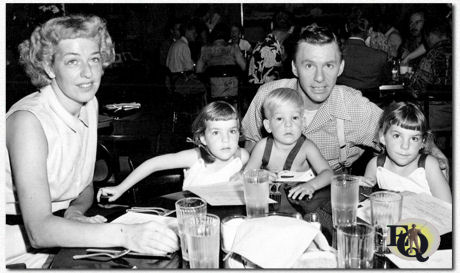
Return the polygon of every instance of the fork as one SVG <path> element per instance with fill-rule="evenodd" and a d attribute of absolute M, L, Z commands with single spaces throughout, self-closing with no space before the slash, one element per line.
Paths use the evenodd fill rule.
<path fill-rule="evenodd" d="M 75 260 L 88 258 L 92 257 L 105 256 L 109 257 L 111 259 L 116 259 L 121 257 L 129 253 L 131 251 L 128 249 L 113 253 L 108 253 L 104 252 L 87 254 L 79 255 L 74 255 L 73 258 Z"/>
<path fill-rule="evenodd" d="M 160 216 L 168 216 L 176 212 L 174 211 L 176 210 L 171 210 L 159 207 L 133 207 L 131 208 L 126 210 L 126 212 L 130 212 L 129 211 L 133 212 L 144 213 L 144 212 L 148 213 L 152 212 L 157 214 Z"/>

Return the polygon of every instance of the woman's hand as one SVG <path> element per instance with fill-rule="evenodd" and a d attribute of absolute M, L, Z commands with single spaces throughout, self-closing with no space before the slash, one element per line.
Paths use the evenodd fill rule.
<path fill-rule="evenodd" d="M 67 219 L 80 222 L 87 223 L 95 223 L 95 224 L 99 223 L 103 223 L 107 222 L 107 219 L 104 217 L 100 215 L 97 215 L 89 217 L 85 216 L 79 211 L 74 210 L 72 211 L 67 210 L 64 214 L 64 218 Z"/>
<path fill-rule="evenodd" d="M 126 225 L 125 246 L 128 249 L 143 253 L 148 253 L 154 255 L 163 255 L 175 252 L 179 249 L 179 242 L 177 234 L 171 229 L 165 225 L 154 221 L 150 221 L 142 224 Z"/>
<path fill-rule="evenodd" d="M 100 188 L 98 191 L 96 198 L 97 201 L 100 202 L 100 197 L 103 196 L 108 196 L 108 202 L 112 202 L 118 199 L 118 198 L 125 192 L 118 187 L 116 186 L 114 187 L 108 187 Z"/>
<path fill-rule="evenodd" d="M 308 196 L 308 199 L 311 199 L 315 190 L 313 186 L 309 183 L 307 182 L 298 185 L 290 189 L 288 194 L 288 198 L 297 199 L 301 200 L 304 196 Z"/>

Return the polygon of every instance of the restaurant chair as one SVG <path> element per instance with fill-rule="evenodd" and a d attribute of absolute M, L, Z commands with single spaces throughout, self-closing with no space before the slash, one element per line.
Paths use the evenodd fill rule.
<path fill-rule="evenodd" d="M 209 100 L 214 101 L 218 100 L 222 100 L 227 102 L 231 104 L 238 110 L 240 110 L 239 83 L 239 79 L 240 69 L 235 65 L 218 65 L 208 67 L 205 72 L 209 88 Z"/>
<path fill-rule="evenodd" d="M 96 160 L 93 179 L 94 184 L 95 183 L 102 184 L 107 183 L 108 180 L 112 177 L 113 173 L 113 159 L 111 154 L 107 148 L 106 146 L 101 143 L 97 143 L 97 148 Z"/>
<path fill-rule="evenodd" d="M 181 191 L 184 177 L 183 169 L 170 169 L 156 172 L 148 176 L 137 184 L 136 200 L 141 204 L 145 201 L 146 202 L 153 197 L 157 197 L 163 195 Z"/>
<path fill-rule="evenodd" d="M 169 84 L 166 86 L 170 89 L 172 116 L 172 123 L 171 130 L 174 134 L 178 128 L 178 125 L 184 121 L 187 124 L 191 124 L 194 118 L 207 103 L 207 91 L 204 83 L 199 80 L 193 72 L 181 72 L 179 73 L 169 73 Z M 184 131 L 190 132 L 189 127 Z"/>
<path fill-rule="evenodd" d="M 119 156 L 116 158 L 103 143 L 99 142 L 97 145 L 97 150 L 95 168 L 94 170 L 93 183 L 96 194 L 99 188 L 106 187 L 115 186 L 122 182 L 134 169 L 131 159 L 127 156 Z M 137 194 L 138 190 L 136 186 L 134 186 L 125 193 L 117 202 L 118 203 L 136 204 L 137 200 Z"/>

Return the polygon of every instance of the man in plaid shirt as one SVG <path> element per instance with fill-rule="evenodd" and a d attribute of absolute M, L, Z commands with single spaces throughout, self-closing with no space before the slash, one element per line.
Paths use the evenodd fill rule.
<path fill-rule="evenodd" d="M 278 88 L 284 87 L 298 90 L 303 99 L 305 105 L 303 134 L 317 145 L 323 155 L 335 172 L 340 172 L 349 167 L 362 155 L 365 146 L 376 150 L 380 150 L 378 143 L 378 122 L 382 112 L 380 108 L 361 95 L 360 91 L 341 85 L 336 85 L 336 79 L 343 72 L 344 64 L 336 37 L 329 29 L 310 24 L 304 31 L 297 42 L 292 68 L 293 74 L 297 77 L 292 79 L 284 79 L 267 83 L 260 87 L 248 110 L 242 122 L 243 134 L 247 140 L 245 146 L 250 152 L 254 146 L 264 135 L 262 123 L 263 119 L 262 107 L 263 101 L 268 93 Z M 444 166 L 448 165 L 444 162 Z"/>

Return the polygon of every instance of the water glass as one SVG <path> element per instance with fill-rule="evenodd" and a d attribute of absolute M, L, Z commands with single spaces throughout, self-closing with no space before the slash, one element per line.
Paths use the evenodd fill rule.
<path fill-rule="evenodd" d="M 321 226 L 318 214 L 315 212 L 311 212 L 313 213 L 308 213 L 304 216 L 304 220 L 315 226 L 316 228 L 321 229 Z"/>
<path fill-rule="evenodd" d="M 359 178 L 356 176 L 345 174 L 340 174 L 332 177 L 331 182 L 331 201 L 332 211 L 333 225 L 335 229 L 340 225 L 351 225 L 356 224 L 357 218 L 357 208 L 359 201 Z"/>
<path fill-rule="evenodd" d="M 264 217 L 268 213 L 269 209 L 269 184 L 270 184 L 268 171 L 263 170 L 253 169 L 251 170 L 247 170 L 243 172 L 244 190 L 244 195 L 246 206 L 246 213 L 249 218 Z"/>
<path fill-rule="evenodd" d="M 380 191 L 372 193 L 369 197 L 371 205 L 371 222 L 375 229 L 375 237 L 376 255 L 383 255 L 390 252 L 387 247 L 388 225 L 394 224 L 399 221 L 401 217 L 402 207 L 402 196 L 398 193 L 391 192 L 385 191 Z"/>
<path fill-rule="evenodd" d="M 189 255 L 190 268 L 219 268 L 220 234 L 220 219 L 217 215 L 211 214 L 207 214 L 202 218 L 188 218 L 185 222 L 185 237 L 186 237 Z"/>
<path fill-rule="evenodd" d="M 184 234 L 184 221 L 191 218 L 193 219 L 198 218 L 204 218 L 207 212 L 207 205 L 204 199 L 194 197 L 184 198 L 179 200 L 175 203 L 176 213 L 178 222 L 179 230 L 178 228 L 180 240 L 182 255 L 182 259 L 188 261 L 189 259 L 188 250 L 186 240 Z"/>
<path fill-rule="evenodd" d="M 338 226 L 337 231 L 337 244 L 338 266 L 340 268 L 355 268 L 353 269 L 362 268 L 367 269 L 373 267 L 374 243 L 374 228 L 367 224 L 353 224 L 355 225 Z"/>
<path fill-rule="evenodd" d="M 409 67 L 408 65 L 400 65 L 400 71 L 399 71 L 401 75 L 405 75 L 408 71 Z"/>

